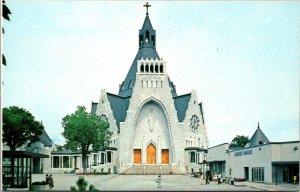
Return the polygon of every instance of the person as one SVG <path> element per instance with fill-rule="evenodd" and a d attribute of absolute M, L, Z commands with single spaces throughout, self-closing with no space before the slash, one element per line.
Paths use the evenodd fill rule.
<path fill-rule="evenodd" d="M 218 174 L 217 178 L 218 180 L 218 184 L 221 184 L 221 174 Z"/>
<path fill-rule="evenodd" d="M 157 180 L 158 186 L 158 188 L 161 188 L 161 175 L 160 173 Z"/>
<path fill-rule="evenodd" d="M 45 179 L 47 185 L 48 183 L 49 185 L 49 177 L 47 173 L 46 175 L 46 181 Z"/>
<path fill-rule="evenodd" d="M 49 177 L 49 187 L 51 190 L 54 186 L 54 182 L 51 174 Z"/>
<path fill-rule="evenodd" d="M 209 176 L 210 176 L 208 172 L 206 175 L 206 184 L 209 184 Z"/>

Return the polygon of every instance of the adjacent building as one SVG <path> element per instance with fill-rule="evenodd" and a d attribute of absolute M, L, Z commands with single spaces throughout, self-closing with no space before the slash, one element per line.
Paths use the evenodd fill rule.
<path fill-rule="evenodd" d="M 248 181 L 274 184 L 281 183 L 290 183 L 295 181 L 299 183 L 299 141 L 275 142 L 270 142 L 258 125 L 257 129 L 246 146 L 242 148 L 231 148 L 229 143 L 225 143 L 212 147 L 208 148 L 208 161 L 210 165 L 210 169 L 212 173 L 219 173 L 227 180 L 232 180 L 235 178 L 244 179 Z"/>

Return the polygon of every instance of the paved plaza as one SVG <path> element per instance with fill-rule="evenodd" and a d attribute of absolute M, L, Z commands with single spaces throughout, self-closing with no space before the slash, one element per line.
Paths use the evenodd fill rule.
<path fill-rule="evenodd" d="M 248 186 L 237 186 L 226 184 L 219 184 L 212 182 L 208 185 L 201 185 L 199 178 L 192 177 L 189 175 L 162 175 L 162 188 L 157 188 L 157 175 L 120 175 L 112 174 L 110 175 L 90 175 L 84 176 L 89 183 L 95 185 L 97 189 L 104 191 L 109 190 L 136 191 L 147 190 L 152 191 L 156 190 L 161 191 L 217 191 L 282 191 L 299 191 L 299 187 L 291 184 L 287 185 L 271 185 L 252 183 L 247 183 Z M 54 182 L 54 186 L 53 190 L 70 190 L 70 185 L 76 185 L 75 183 L 79 176 L 71 174 L 53 174 Z M 45 180 L 45 174 L 33 174 L 32 181 L 40 181 Z"/>

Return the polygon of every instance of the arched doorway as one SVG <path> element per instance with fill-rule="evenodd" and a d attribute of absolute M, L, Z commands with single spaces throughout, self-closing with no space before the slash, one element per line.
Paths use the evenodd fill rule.
<path fill-rule="evenodd" d="M 147 164 L 156 164 L 156 147 L 151 143 L 150 143 L 147 148 Z"/>

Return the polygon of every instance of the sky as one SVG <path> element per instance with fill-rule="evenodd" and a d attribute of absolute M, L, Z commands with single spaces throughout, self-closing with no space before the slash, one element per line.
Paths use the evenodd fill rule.
<path fill-rule="evenodd" d="M 232 2 L 218 1 L 209 2 L 201 1 L 150 1 L 149 15 L 152 25 L 156 31 L 157 52 L 167 63 L 167 73 L 176 86 L 178 95 L 189 93 L 193 90 L 197 90 L 198 100 L 202 102 L 210 147 L 230 141 L 237 135 L 252 136 L 260 121 L 260 128 L 272 142 L 299 140 L 299 74 L 300 52 L 300 3 L 295 1 L 290 2 L 262 1 Z M 38 121 L 42 121 L 49 136 L 56 144 L 64 144 L 64 138 L 60 135 L 63 131 L 61 124 L 63 116 L 75 112 L 77 106 L 84 105 L 90 110 L 92 101 L 98 102 L 101 90 L 116 94 L 130 67 L 138 50 L 138 31 L 142 26 L 145 16 L 144 1 L 34 1 L 22 1 L 10 0 L 5 2 L 12 13 L 10 21 L 2 20 L 5 32 L 2 36 L 2 49 L 7 61 L 7 66 L 2 67 L 2 101 L 3 107 L 15 105 L 26 109 L 32 113 Z"/>

